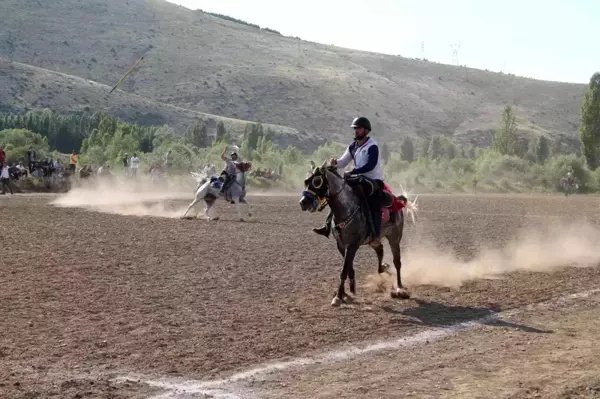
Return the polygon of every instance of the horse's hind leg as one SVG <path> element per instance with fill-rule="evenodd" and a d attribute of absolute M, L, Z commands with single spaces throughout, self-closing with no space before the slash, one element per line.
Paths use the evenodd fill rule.
<path fill-rule="evenodd" d="M 219 217 L 214 207 L 216 201 L 214 200 L 205 200 L 207 207 L 205 210 L 205 214 L 209 219 L 210 221 L 215 220 L 215 221 L 219 219 Z"/>
<path fill-rule="evenodd" d="M 388 240 L 390 244 L 391 249 L 393 256 L 393 261 L 397 274 L 397 285 L 396 289 L 392 288 L 391 294 L 392 298 L 406 299 L 410 298 L 409 292 L 403 287 L 401 279 L 401 268 L 402 266 L 401 261 L 401 257 L 400 240 Z"/>

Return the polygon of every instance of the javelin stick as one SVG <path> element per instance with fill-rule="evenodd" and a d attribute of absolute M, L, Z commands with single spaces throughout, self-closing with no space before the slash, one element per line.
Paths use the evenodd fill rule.
<path fill-rule="evenodd" d="M 136 62 L 116 84 L 111 90 L 108 94 L 110 95 L 124 80 L 134 69 L 145 57 L 148 53 L 146 53 L 136 61 Z"/>

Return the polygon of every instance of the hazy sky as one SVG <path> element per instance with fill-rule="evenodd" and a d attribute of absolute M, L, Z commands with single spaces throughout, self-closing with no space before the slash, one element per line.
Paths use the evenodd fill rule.
<path fill-rule="evenodd" d="M 600 48 L 597 40 L 600 35 L 600 0 L 360 0 L 305 0 L 292 2 L 283 0 L 171 0 L 188 8 L 220 13 L 276 30 L 287 36 L 297 36 L 303 39 L 357 49 L 420 58 L 424 55 L 427 59 L 449 64 L 453 62 L 451 45 L 460 43 L 458 54 L 459 64 L 476 68 L 513 73 L 518 75 L 548 80 L 587 83 L 593 73 L 600 70 Z"/>

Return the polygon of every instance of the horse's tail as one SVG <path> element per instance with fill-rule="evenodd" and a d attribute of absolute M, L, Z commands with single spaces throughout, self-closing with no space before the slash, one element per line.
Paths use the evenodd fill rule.
<path fill-rule="evenodd" d="M 415 224 L 416 218 L 418 211 L 418 206 L 417 202 L 418 198 L 418 194 L 415 198 L 414 201 L 408 200 L 409 194 L 404 188 L 401 184 L 400 186 L 402 194 L 397 196 L 398 200 L 399 199 L 406 204 L 406 209 L 412 220 L 413 224 Z"/>

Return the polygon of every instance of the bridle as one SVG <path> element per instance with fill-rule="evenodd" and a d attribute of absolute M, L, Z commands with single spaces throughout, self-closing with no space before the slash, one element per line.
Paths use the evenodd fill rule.
<path fill-rule="evenodd" d="M 345 188 L 347 184 L 346 180 L 344 179 L 335 172 L 331 171 L 343 180 L 343 183 L 340 189 L 336 192 L 332 194 L 329 191 L 329 186 L 327 189 L 327 193 L 323 196 L 321 196 L 314 191 L 307 188 L 303 191 L 303 195 L 313 199 L 313 206 L 319 212 L 323 210 L 328 204 L 329 199 L 337 197 Z M 324 180 L 324 176 L 318 176 L 320 177 Z M 317 189 L 321 187 L 320 185 Z"/>

